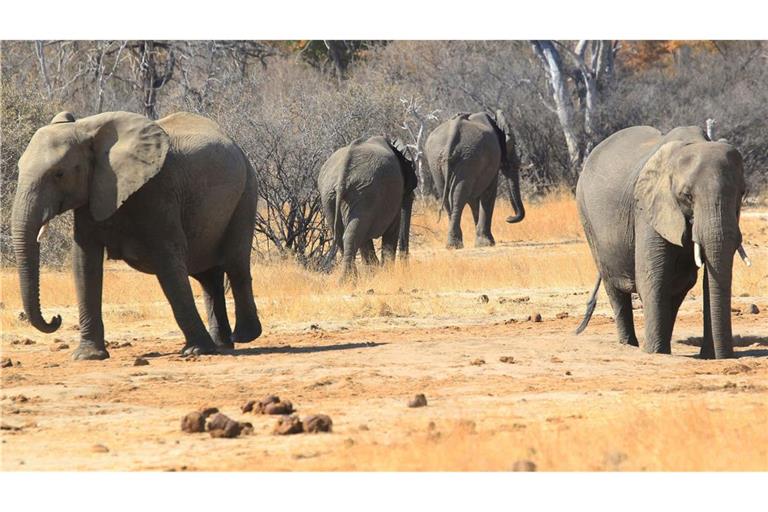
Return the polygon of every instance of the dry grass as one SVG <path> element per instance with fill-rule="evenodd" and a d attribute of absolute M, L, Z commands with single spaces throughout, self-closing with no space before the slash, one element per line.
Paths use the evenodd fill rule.
<path fill-rule="evenodd" d="M 518 424 L 518 428 L 499 432 L 474 432 L 462 422 L 447 423 L 437 427 L 437 432 L 422 434 L 423 438 L 400 446 L 363 446 L 349 452 L 348 461 L 358 469 L 413 471 L 446 468 L 457 471 L 509 471 L 516 460 L 529 460 L 535 462 L 539 470 L 576 471 L 692 471 L 764 471 L 768 460 L 768 432 L 764 427 L 768 419 L 765 407 L 748 404 L 708 403 L 707 398 L 657 405 L 648 403 L 646 398 L 629 395 L 622 400 L 628 405 L 613 408 L 608 415 L 605 410 L 593 410 L 570 416 L 550 416 L 551 421 Z M 749 443 L 733 442 L 737 439 L 750 439 Z"/>
<path fill-rule="evenodd" d="M 463 225 L 466 249 L 451 252 L 444 248 L 447 225 L 445 215 L 440 221 L 434 204 L 420 204 L 414 213 L 412 253 L 409 265 L 398 262 L 390 268 L 368 271 L 359 264 L 360 278 L 356 284 L 338 285 L 336 274 L 326 275 L 310 272 L 290 261 L 255 264 L 253 268 L 254 288 L 261 315 L 273 322 L 310 321 L 318 318 L 344 320 L 370 317 L 407 316 L 424 317 L 448 315 L 462 317 L 493 314 L 495 305 L 467 307 L 476 303 L 477 294 L 493 291 L 512 293 L 530 290 L 590 290 L 596 275 L 589 250 L 583 239 L 574 199 L 562 193 L 528 206 L 526 221 L 512 225 L 503 220 L 512 210 L 506 203 L 500 202 L 494 216 L 494 233 L 498 244 L 495 248 L 473 249 L 474 233 L 469 208 L 464 212 Z M 104 301 L 107 305 L 105 319 L 108 323 L 128 319 L 171 318 L 171 312 L 154 277 L 136 272 L 119 262 L 108 262 L 104 283 Z M 758 253 L 768 239 L 764 218 L 744 218 L 741 223 L 745 239 L 755 245 L 746 247 L 753 253 L 754 267 L 748 268 L 736 261 L 734 275 L 734 295 L 768 296 L 768 261 Z M 77 304 L 71 274 L 67 272 L 46 272 L 41 281 L 41 302 L 52 314 Z M 0 277 L 4 307 L 0 316 L 5 326 L 21 325 L 14 316 L 21 309 L 16 274 L 6 270 Z M 196 297 L 201 299 L 199 286 L 192 280 Z M 66 314 L 73 323 L 77 315 L 74 310 Z"/>

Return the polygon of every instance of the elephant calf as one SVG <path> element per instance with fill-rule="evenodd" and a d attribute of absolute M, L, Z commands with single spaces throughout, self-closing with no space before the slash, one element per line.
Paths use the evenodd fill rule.
<path fill-rule="evenodd" d="M 342 251 L 343 266 L 341 279 L 355 278 L 357 273 L 354 261 L 359 249 L 366 265 L 376 263 L 372 239 L 382 237 L 382 264 L 394 261 L 398 239 L 402 256 L 408 254 L 408 243 L 414 191 L 417 185 L 417 179 L 412 161 L 406 156 L 407 152 L 405 145 L 398 139 L 392 142 L 381 136 L 375 136 L 366 140 L 359 139 L 333 153 L 320 170 L 318 184 L 326 219 L 334 233 L 334 246 L 331 258 L 338 249 Z"/>
<path fill-rule="evenodd" d="M 519 170 L 520 165 L 516 152 L 514 135 L 502 112 L 497 110 L 495 121 L 488 113 L 459 114 L 438 126 L 429 136 L 425 144 L 425 153 L 435 185 L 442 190 L 441 205 L 449 216 L 448 248 L 463 248 L 463 239 L 460 225 L 464 206 L 469 203 L 476 227 L 476 246 L 494 246 L 495 241 L 491 231 L 491 222 L 497 194 L 499 170 L 509 181 L 510 201 L 516 214 L 505 219 L 511 224 L 524 220 L 525 212 L 520 193 Z"/>
<path fill-rule="evenodd" d="M 232 347 L 233 342 L 250 342 L 262 334 L 251 285 L 250 256 L 256 200 L 256 183 L 253 169 L 241 149 L 212 121 L 194 114 L 177 113 L 154 122 L 140 115 L 124 112 L 108 112 L 76 120 L 72 114 L 64 111 L 35 133 L 19 162 L 19 181 L 12 213 L 12 232 L 24 309 L 33 327 L 50 334 L 59 328 L 62 318 L 57 315 L 49 323 L 42 317 L 39 299 L 39 244 L 49 220 L 68 210 L 74 210 L 74 244 L 72 257 L 79 308 L 80 342 L 73 359 L 107 359 L 102 318 L 102 291 L 104 250 L 110 259 L 121 259 L 136 270 L 156 275 L 186 340 L 182 354 L 216 353 L 217 349 Z M 189 275 L 201 282 L 209 321 L 208 333 L 195 306 Z M 233 334 L 227 316 L 224 292 L 224 272 L 228 275 L 235 302 L 236 324 Z"/>
<path fill-rule="evenodd" d="M 679 307 L 697 279 L 697 268 L 704 266 L 704 339 L 700 356 L 707 358 L 724 358 L 733 356 L 731 324 L 731 290 L 733 257 L 737 250 L 745 257 L 739 225 L 740 206 L 745 191 L 742 158 L 739 152 L 727 143 L 710 141 L 702 130 L 696 127 L 679 127 L 664 135 L 653 127 L 637 126 L 619 131 L 598 145 L 588 157 L 578 182 L 576 194 L 579 214 L 599 275 L 586 315 L 576 333 L 584 329 L 595 306 L 595 297 L 602 281 L 614 312 L 620 343 L 637 346 L 630 293 L 637 292 L 643 302 L 645 322 L 645 351 L 653 353 L 669 353 L 673 327 Z"/>

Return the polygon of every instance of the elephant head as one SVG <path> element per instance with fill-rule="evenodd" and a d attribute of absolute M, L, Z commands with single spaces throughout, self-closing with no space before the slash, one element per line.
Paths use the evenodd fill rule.
<path fill-rule="evenodd" d="M 62 112 L 54 117 L 50 124 L 39 129 L 34 135 L 19 161 L 19 179 L 11 219 L 12 236 L 19 274 L 23 306 L 32 326 L 49 334 L 60 327 L 61 317 L 57 315 L 49 323 L 42 317 L 39 298 L 39 244 L 48 222 L 57 215 L 69 210 L 87 206 L 95 221 L 103 221 L 113 215 L 126 199 L 161 170 L 169 147 L 169 138 L 159 125 L 140 115 L 124 112 L 111 112 L 76 120 L 72 113 Z"/>
<path fill-rule="evenodd" d="M 399 162 L 404 181 L 404 192 L 401 210 L 401 217 L 399 241 L 399 249 L 402 255 L 407 257 L 409 249 L 409 236 L 413 202 L 414 200 L 414 192 L 418 185 L 418 180 L 415 169 L 414 159 L 410 150 L 404 142 L 400 138 L 396 138 L 390 142 L 390 146 L 397 157 Z"/>
<path fill-rule="evenodd" d="M 508 189 L 510 202 L 516 215 L 507 217 L 506 221 L 509 223 L 516 223 L 522 221 L 525 216 L 525 211 L 520 191 L 520 161 L 517 155 L 516 147 L 516 143 L 513 131 L 506 118 L 501 110 L 497 110 L 495 114 L 495 126 L 500 137 L 500 141 L 503 155 L 501 169 L 502 173 L 508 180 Z"/>
<path fill-rule="evenodd" d="M 670 243 L 681 247 L 692 240 L 697 266 L 705 265 L 705 321 L 711 323 L 711 334 L 717 359 L 732 356 L 731 303 L 732 264 L 735 251 L 741 248 L 741 233 L 739 227 L 740 206 L 745 190 L 742 157 L 733 146 L 720 142 L 694 142 L 672 141 L 661 144 L 641 167 L 634 193 L 637 205 L 655 231 Z"/>

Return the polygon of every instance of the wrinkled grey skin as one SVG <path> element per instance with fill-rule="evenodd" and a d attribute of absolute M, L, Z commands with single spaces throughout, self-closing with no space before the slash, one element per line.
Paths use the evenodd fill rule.
<path fill-rule="evenodd" d="M 378 263 L 373 246 L 373 239 L 382 237 L 382 265 L 394 262 L 398 241 L 402 258 L 407 257 L 413 194 L 417 184 L 415 170 L 404 144 L 398 139 L 391 143 L 383 136 L 375 136 L 366 140 L 359 139 L 333 153 L 322 167 L 318 177 L 318 186 L 326 218 L 334 233 L 334 248 L 331 259 L 338 249 L 342 251 L 342 281 L 357 278 L 355 259 L 358 249 L 365 264 L 372 265 Z"/>
<path fill-rule="evenodd" d="M 727 358 L 733 355 L 731 324 L 731 288 L 733 255 L 742 241 L 739 226 L 740 205 L 745 189 L 741 156 L 735 148 L 723 142 L 710 142 L 702 130 L 696 127 L 679 127 L 664 135 L 653 127 L 639 126 L 620 130 L 596 147 L 586 161 L 577 186 L 577 201 L 579 213 L 600 277 L 595 289 L 595 295 L 601 278 L 613 309 L 620 343 L 637 346 L 630 294 L 636 291 L 642 299 L 645 322 L 644 351 L 651 353 L 670 353 L 671 336 L 678 308 L 697 280 L 697 268 L 694 261 L 694 241 L 701 245 L 704 262 L 704 340 L 700 355 L 705 358 Z M 594 293 L 587 315 L 578 332 L 585 327 L 594 306 Z"/>
<path fill-rule="evenodd" d="M 524 220 L 525 212 L 520 193 L 519 178 L 520 163 L 516 153 L 514 135 L 501 111 L 496 111 L 496 121 L 484 112 L 471 114 L 461 113 L 438 126 L 429 136 L 425 144 L 425 152 L 430 170 L 437 188 L 441 191 L 441 207 L 445 209 L 449 216 L 448 248 L 463 248 L 463 238 L 460 225 L 463 209 L 466 204 L 470 205 L 476 227 L 476 246 L 494 246 L 495 241 L 491 231 L 492 216 L 497 194 L 499 169 L 509 181 L 510 201 L 517 215 L 506 218 L 510 224 Z"/>
<path fill-rule="evenodd" d="M 19 162 L 19 181 L 12 213 L 12 231 L 24 309 L 32 325 L 47 334 L 59 329 L 60 315 L 47 322 L 41 314 L 39 295 L 39 242 L 35 239 L 42 225 L 67 210 L 74 210 L 74 244 L 72 256 L 79 308 L 80 344 L 73 355 L 74 359 L 104 359 L 110 356 L 105 347 L 101 305 L 104 250 L 110 259 L 121 259 L 140 272 L 156 274 L 185 338 L 184 354 L 215 353 L 219 348 L 231 348 L 233 342 L 248 342 L 260 336 L 261 328 L 252 292 L 249 258 L 253 233 L 256 186 L 253 169 L 242 151 L 213 121 L 189 113 L 177 113 L 155 122 L 134 113 L 109 112 L 77 120 L 69 113 L 62 113 L 36 132 Z M 189 280 L 190 274 L 202 284 L 211 332 L 207 331 L 196 308 Z M 225 271 L 230 279 L 236 307 L 236 327 L 232 334 L 225 307 L 223 280 Z"/>

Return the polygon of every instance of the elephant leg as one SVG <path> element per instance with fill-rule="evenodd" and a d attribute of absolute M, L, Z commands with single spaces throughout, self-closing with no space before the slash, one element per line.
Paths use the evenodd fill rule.
<path fill-rule="evenodd" d="M 176 254 L 166 252 L 163 254 L 156 254 L 155 260 L 157 271 L 157 277 L 164 293 L 171 306 L 175 319 L 185 338 L 185 344 L 181 355 L 216 354 L 216 347 L 203 322 L 196 308 L 184 258 Z"/>
<path fill-rule="evenodd" d="M 479 216 L 476 220 L 476 247 L 495 246 L 495 240 L 491 232 L 491 223 L 497 194 L 498 184 L 498 175 L 492 183 L 481 196 L 479 200 L 480 206 Z"/>
<path fill-rule="evenodd" d="M 382 235 L 382 244 L 381 248 L 382 256 L 382 264 L 387 266 L 395 263 L 397 245 L 399 237 L 401 215 L 398 213 L 393 222 Z"/>
<path fill-rule="evenodd" d="M 105 345 L 102 311 L 103 263 L 104 246 L 97 241 L 92 231 L 93 227 L 88 219 L 89 214 L 81 209 L 77 209 L 74 216 L 75 232 L 72 258 L 79 312 L 80 342 L 72 357 L 76 360 L 102 360 L 110 357 Z"/>
<path fill-rule="evenodd" d="M 360 251 L 363 262 L 368 266 L 378 266 L 380 262 L 376 255 L 373 240 L 368 240 L 364 242 L 360 248 Z"/>
<path fill-rule="evenodd" d="M 655 287 L 649 292 L 643 293 L 643 306 L 645 322 L 645 340 L 643 346 L 643 350 L 648 353 L 671 354 L 671 339 L 675 318 L 673 311 L 676 300 L 659 287 Z"/>
<path fill-rule="evenodd" d="M 464 183 L 460 181 L 454 188 L 452 192 L 452 201 L 449 222 L 449 228 L 448 239 L 446 247 L 449 249 L 460 249 L 464 247 L 461 226 L 461 219 L 464 207 L 467 202 L 464 191 Z"/>
<path fill-rule="evenodd" d="M 619 339 L 619 343 L 637 347 L 639 346 L 634 327 L 633 314 L 631 298 L 631 294 L 623 292 L 610 285 L 607 280 L 604 280 L 604 288 L 609 299 L 613 310 Z"/>
<path fill-rule="evenodd" d="M 215 267 L 203 272 L 199 273 L 192 276 L 199 282 L 203 290 L 203 294 L 208 318 L 209 332 L 214 342 L 219 349 L 232 349 L 234 346 L 231 340 L 231 336 L 232 332 L 227 315 L 226 306 L 224 284 L 224 272 L 222 267 Z"/>
<path fill-rule="evenodd" d="M 343 282 L 350 280 L 355 282 L 358 276 L 355 259 L 358 249 L 365 244 L 366 240 L 364 231 L 359 218 L 351 217 L 345 229 L 343 237 L 342 272 L 340 280 Z"/>
<path fill-rule="evenodd" d="M 252 194 L 246 191 L 235 210 L 229 224 L 223 245 L 224 249 L 224 270 L 228 276 L 235 304 L 235 328 L 230 340 L 234 343 L 247 343 L 256 339 L 262 334 L 262 326 L 259 319 L 254 297 L 250 264 L 250 257 L 255 221 L 255 200 L 251 200 Z M 252 186 L 249 182 L 248 187 Z"/>

